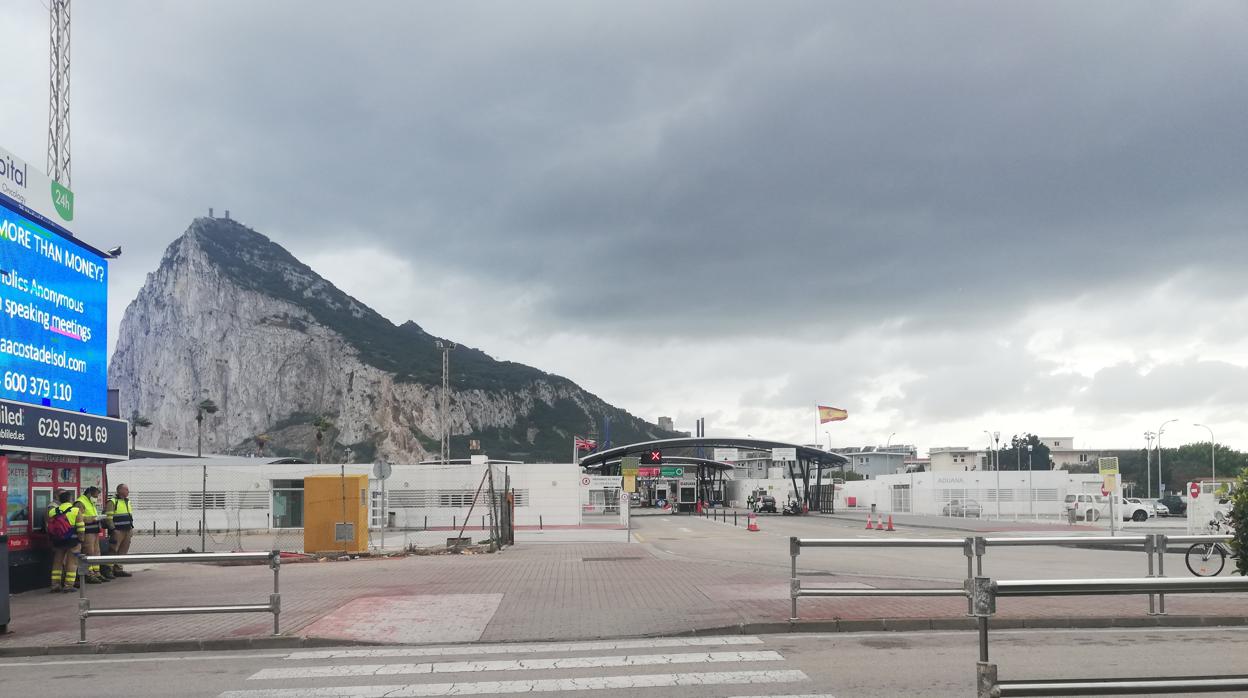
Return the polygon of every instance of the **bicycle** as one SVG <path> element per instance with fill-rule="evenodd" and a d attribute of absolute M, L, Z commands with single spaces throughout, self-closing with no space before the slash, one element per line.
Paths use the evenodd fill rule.
<path fill-rule="evenodd" d="M 1204 543 L 1196 543 L 1190 546 L 1185 555 L 1185 563 L 1191 573 L 1196 576 L 1203 577 L 1217 576 L 1223 571 L 1228 557 L 1234 559 L 1236 556 L 1226 543 L 1219 541 Z M 1214 534 L 1221 533 L 1224 525 L 1229 528 L 1229 524 L 1220 512 L 1216 512 L 1214 520 L 1209 525 Z"/>

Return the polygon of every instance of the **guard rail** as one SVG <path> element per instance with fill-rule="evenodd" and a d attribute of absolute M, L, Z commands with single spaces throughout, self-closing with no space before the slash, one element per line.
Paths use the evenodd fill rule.
<path fill-rule="evenodd" d="M 1225 593 L 1248 592 L 1248 577 L 1191 578 L 1155 578 L 1028 580 L 995 581 L 988 577 L 978 576 L 967 582 L 967 589 L 977 621 L 979 640 L 979 657 L 976 680 L 978 698 L 1000 698 L 1010 696 L 1132 695 L 1161 693 L 1212 692 L 1248 690 L 1248 676 L 1163 677 L 1148 679 L 1125 679 L 1095 678 L 1050 680 L 1000 681 L 998 666 L 989 660 L 988 619 L 995 614 L 997 597 L 1034 597 L 1043 596 L 1202 593 Z"/>
<path fill-rule="evenodd" d="M 964 588 L 883 588 L 859 589 L 803 588 L 798 573 L 798 558 L 804 548 L 960 548 L 967 561 L 967 581 L 984 574 L 983 561 L 989 547 L 1041 546 L 1056 545 L 1109 548 L 1140 545 L 1146 557 L 1146 573 L 1149 578 L 1164 577 L 1165 557 L 1169 544 L 1226 541 L 1229 535 L 1167 536 L 1163 534 L 1124 536 L 1064 536 L 932 538 L 848 538 L 818 539 L 790 538 L 791 574 L 790 582 L 791 612 L 790 621 L 798 620 L 798 599 L 802 597 L 903 596 L 968 596 L 967 616 L 975 614 L 973 604 Z M 1149 615 L 1165 615 L 1164 591 L 1149 593 Z"/>
<path fill-rule="evenodd" d="M 280 635 L 280 589 L 279 584 L 280 552 L 275 550 L 267 552 L 166 554 L 88 555 L 78 554 L 78 578 L 84 582 L 79 585 L 79 596 L 80 644 L 87 643 L 87 618 L 95 617 L 191 614 L 264 612 L 273 614 L 273 636 Z M 249 604 L 146 607 L 92 608 L 90 600 L 86 595 L 86 577 L 89 566 L 93 564 L 138 564 L 251 562 L 267 561 L 273 572 L 273 590 L 267 603 Z"/>

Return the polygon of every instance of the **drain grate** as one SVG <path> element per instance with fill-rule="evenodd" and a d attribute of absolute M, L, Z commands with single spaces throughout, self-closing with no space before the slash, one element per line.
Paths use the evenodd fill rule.
<path fill-rule="evenodd" d="M 644 559 L 640 557 L 596 557 L 592 558 L 583 558 L 582 562 L 606 562 L 629 561 L 638 561 Z"/>

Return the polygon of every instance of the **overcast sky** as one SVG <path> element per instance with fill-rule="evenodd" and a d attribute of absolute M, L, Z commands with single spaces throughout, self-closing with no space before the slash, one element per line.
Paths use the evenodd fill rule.
<path fill-rule="evenodd" d="M 686 430 L 704 415 L 710 432 L 846 444 L 900 442 L 929 446 L 984 444 L 984 430 L 1070 436 L 1091 447 L 1143 447 L 1143 434 L 1171 417 L 1166 444 L 1209 439 L 1193 422 L 1211 424 L 1220 442 L 1248 449 L 1248 5 L 1243 2 L 682 2 L 526 3 L 133 2 L 73 4 L 72 151 L 78 234 L 100 247 L 123 244 L 125 255 L 112 266 L 111 331 L 166 246 L 211 205 L 275 239 L 336 284 L 392 319 L 558 373 L 647 420 L 670 414 Z M 47 12 L 39 0 L 11 0 L 0 7 L 3 89 L 0 144 L 42 168 L 46 149 Z M 845 407 L 850 420 L 815 429 L 815 403 Z"/>

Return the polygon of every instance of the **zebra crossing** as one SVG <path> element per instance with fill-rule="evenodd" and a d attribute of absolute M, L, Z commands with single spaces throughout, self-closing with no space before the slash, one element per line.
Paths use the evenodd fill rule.
<path fill-rule="evenodd" d="M 810 679 L 803 671 L 785 666 L 785 657 L 778 651 L 764 648 L 761 638 L 746 636 L 723 636 L 578 642 L 330 649 L 298 651 L 274 658 L 275 666 L 262 667 L 244 680 L 245 686 L 222 692 L 219 698 L 374 698 L 608 691 L 629 692 L 648 688 L 647 696 L 686 695 L 696 686 L 700 695 L 728 698 L 832 698 L 811 690 Z M 765 693 L 773 687 L 779 689 L 774 695 Z"/>

